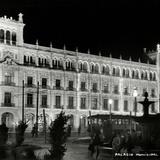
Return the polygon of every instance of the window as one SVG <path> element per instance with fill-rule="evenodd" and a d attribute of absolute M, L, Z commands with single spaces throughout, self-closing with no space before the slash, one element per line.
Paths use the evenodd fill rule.
<path fill-rule="evenodd" d="M 124 100 L 124 111 L 127 112 L 128 112 L 128 101 L 126 100 Z"/>
<path fill-rule="evenodd" d="M 60 85 L 61 81 L 58 79 L 56 79 L 56 88 L 60 88 L 61 84 Z"/>
<path fill-rule="evenodd" d="M 83 92 L 86 88 L 85 85 L 87 84 L 85 82 L 81 82 L 81 89 Z"/>
<path fill-rule="evenodd" d="M 97 109 L 97 98 L 93 98 L 92 101 L 92 109 Z"/>
<path fill-rule="evenodd" d="M 155 103 L 152 103 L 151 106 L 151 112 L 154 113 L 156 112 L 155 107 Z"/>
<path fill-rule="evenodd" d="M 68 109 L 73 109 L 74 108 L 73 103 L 73 97 L 69 96 L 68 101 Z"/>
<path fill-rule="evenodd" d="M 108 110 L 108 99 L 103 99 L 103 108 L 104 110 Z"/>
<path fill-rule="evenodd" d="M 86 109 L 86 97 L 81 97 L 81 107 L 80 105 L 81 109 Z"/>
<path fill-rule="evenodd" d="M 73 90 L 73 81 L 69 81 L 69 90 Z"/>
<path fill-rule="evenodd" d="M 117 94 L 119 93 L 119 87 L 120 86 L 116 85 L 114 87 L 114 93 Z"/>
<path fill-rule="evenodd" d="M 46 88 L 47 86 L 47 78 L 42 78 L 42 88 Z"/>
<path fill-rule="evenodd" d="M 119 101 L 118 100 L 114 100 L 114 111 L 118 111 L 118 107 L 119 103 L 118 105 Z"/>
<path fill-rule="evenodd" d="M 156 97 L 155 94 L 155 89 L 151 89 L 151 96 L 152 98 Z"/>
<path fill-rule="evenodd" d="M 128 87 L 125 87 L 124 90 L 124 95 L 128 95 L 129 94 L 128 91 Z"/>
<path fill-rule="evenodd" d="M 56 96 L 55 99 L 56 97 L 55 104 L 56 106 L 54 107 L 59 108 L 61 108 L 61 96 Z"/>
<path fill-rule="evenodd" d="M 45 107 L 46 109 L 47 105 L 47 95 L 42 95 L 42 107 Z"/>
<path fill-rule="evenodd" d="M 11 103 L 11 93 L 9 92 L 5 92 L 4 103 L 6 105 L 10 105 Z"/>
<path fill-rule="evenodd" d="M 32 106 L 33 104 L 33 94 L 29 93 L 27 95 L 27 106 Z"/>
<path fill-rule="evenodd" d="M 92 88 L 95 93 L 97 90 L 97 83 L 93 83 L 93 87 L 92 85 L 93 88 Z"/>
<path fill-rule="evenodd" d="M 5 84 L 11 84 L 11 75 L 5 75 Z"/>
<path fill-rule="evenodd" d="M 108 84 L 104 86 L 104 93 L 108 93 L 109 92 L 109 88 Z"/>
<path fill-rule="evenodd" d="M 28 86 L 32 86 L 33 84 L 33 77 L 27 77 L 27 84 Z"/>

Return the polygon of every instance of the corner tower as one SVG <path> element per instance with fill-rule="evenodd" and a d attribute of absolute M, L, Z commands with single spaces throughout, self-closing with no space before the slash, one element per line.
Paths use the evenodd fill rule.
<path fill-rule="evenodd" d="M 23 22 L 23 15 L 21 12 L 18 16 L 18 20 L 14 20 L 12 17 L 8 18 L 6 16 L 2 17 L 0 17 L 0 43 L 2 43 L 10 45 L 14 45 L 23 46 L 24 41 L 23 36 L 23 29 L 25 25 Z"/>

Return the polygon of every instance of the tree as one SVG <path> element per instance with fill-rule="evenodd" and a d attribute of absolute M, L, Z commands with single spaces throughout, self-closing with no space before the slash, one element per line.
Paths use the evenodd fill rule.
<path fill-rule="evenodd" d="M 57 117 L 51 124 L 49 128 L 50 132 L 51 151 L 51 159 L 56 160 L 62 160 L 63 157 L 67 149 L 66 148 L 67 132 L 67 122 L 69 118 L 69 116 L 67 116 L 66 117 L 65 112 L 61 111 L 59 115 Z"/>

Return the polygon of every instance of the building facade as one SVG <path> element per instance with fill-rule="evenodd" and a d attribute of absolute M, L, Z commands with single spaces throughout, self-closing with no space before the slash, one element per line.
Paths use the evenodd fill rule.
<path fill-rule="evenodd" d="M 142 106 L 136 102 L 144 99 L 143 95 L 146 90 L 149 94 L 149 99 L 155 101 L 156 103 L 150 107 L 150 114 L 159 113 L 159 45 L 157 45 L 157 50 L 149 56 L 157 60 L 155 65 L 147 63 L 135 62 L 131 60 L 116 59 L 111 57 L 105 57 L 93 55 L 89 53 L 79 53 L 77 49 L 75 52 L 64 49 L 58 49 L 50 47 L 45 47 L 38 45 L 38 41 L 35 45 L 24 43 L 23 36 L 23 30 L 25 25 L 23 22 L 23 15 L 19 14 L 18 20 L 14 20 L 5 16 L 0 18 L 0 99 L 0 119 L 1 123 L 4 122 L 10 127 L 14 127 L 17 122 L 22 119 L 23 85 L 24 80 L 24 114 L 30 129 L 35 122 L 37 99 L 37 89 L 39 93 L 38 98 L 38 107 L 39 123 L 43 122 L 43 109 L 45 109 L 47 123 L 49 124 L 63 108 L 67 115 L 71 115 L 70 123 L 75 130 L 80 126 L 83 128 L 87 127 L 87 118 L 90 112 L 92 114 L 104 114 L 137 115 L 137 116 L 142 115 Z M 137 97 L 132 96 L 136 90 Z"/>

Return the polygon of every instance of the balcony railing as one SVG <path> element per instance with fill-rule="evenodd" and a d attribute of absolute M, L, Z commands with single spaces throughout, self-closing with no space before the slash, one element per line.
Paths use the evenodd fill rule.
<path fill-rule="evenodd" d="M 99 91 L 96 89 L 91 89 L 91 92 L 97 93 Z"/>
<path fill-rule="evenodd" d="M 49 105 L 40 105 L 41 108 L 49 108 Z"/>
<path fill-rule="evenodd" d="M 80 88 L 80 91 L 85 92 L 87 92 L 89 90 L 85 88 Z"/>
<path fill-rule="evenodd" d="M 72 71 L 76 72 L 76 68 L 66 68 L 66 71 Z"/>
<path fill-rule="evenodd" d="M 53 89 L 56 90 L 64 90 L 64 88 L 60 86 L 54 86 Z"/>
<path fill-rule="evenodd" d="M 27 66 L 36 66 L 36 63 L 35 62 L 29 63 L 31 62 L 24 62 L 24 65 Z"/>
<path fill-rule="evenodd" d="M 79 69 L 79 72 L 88 73 L 88 71 L 87 70 L 83 70 Z"/>
<path fill-rule="evenodd" d="M 45 68 L 50 68 L 50 64 L 38 64 L 38 67 Z"/>
<path fill-rule="evenodd" d="M 15 103 L 1 103 L 1 106 L 4 107 L 15 107 Z"/>
<path fill-rule="evenodd" d="M 76 89 L 71 87 L 67 87 L 66 90 L 69 91 L 75 91 Z"/>
<path fill-rule="evenodd" d="M 25 87 L 32 88 L 36 88 L 36 85 L 34 84 L 25 84 Z"/>
<path fill-rule="evenodd" d="M 63 66 L 53 66 L 52 69 L 63 70 L 64 70 Z"/>
<path fill-rule="evenodd" d="M 109 90 L 102 90 L 103 93 L 109 93 Z"/>
<path fill-rule="evenodd" d="M 60 105 L 54 105 L 54 108 L 57 109 L 62 109 L 62 106 Z"/>
<path fill-rule="evenodd" d="M 50 89 L 50 86 L 46 85 L 41 85 L 40 87 L 43 89 Z"/>
<path fill-rule="evenodd" d="M 68 104 L 67 109 L 74 109 L 75 107 L 71 105 L 69 105 Z"/>
<path fill-rule="evenodd" d="M 130 95 L 129 92 L 125 92 L 122 94 L 126 95 Z"/>
<path fill-rule="evenodd" d="M 2 80 L 1 85 L 10 86 L 14 86 L 17 85 L 13 82 L 7 82 L 3 81 Z"/>
<path fill-rule="evenodd" d="M 85 105 L 81 105 L 80 108 L 81 109 L 87 109 Z"/>
<path fill-rule="evenodd" d="M 35 108 L 35 105 L 33 104 L 25 104 L 25 107 L 28 108 Z"/>

